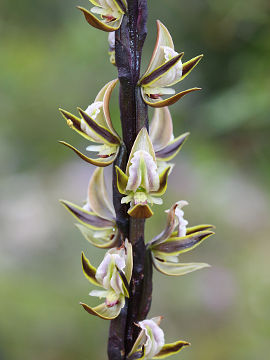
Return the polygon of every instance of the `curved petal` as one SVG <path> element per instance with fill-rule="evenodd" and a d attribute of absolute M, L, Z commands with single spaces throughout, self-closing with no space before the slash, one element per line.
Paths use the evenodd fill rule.
<path fill-rule="evenodd" d="M 144 94 L 143 89 L 142 90 L 142 96 L 145 103 L 150 106 L 156 108 L 172 105 L 182 98 L 184 96 L 189 93 L 199 90 L 201 90 L 201 88 L 190 88 L 190 89 L 180 92 L 166 99 L 158 98 L 160 99 L 153 99 Z"/>
<path fill-rule="evenodd" d="M 94 172 L 89 183 L 88 190 L 88 201 L 91 209 L 98 215 L 102 218 L 109 220 L 114 220 L 116 217 L 115 211 L 112 202 L 109 198 L 104 179 L 104 168 L 97 168 Z"/>
<path fill-rule="evenodd" d="M 185 347 L 190 345 L 190 343 L 183 341 L 180 340 L 173 343 L 167 344 L 165 344 L 161 350 L 157 355 L 152 358 L 155 359 L 161 359 L 171 355 L 173 355 L 179 352 Z"/>
<path fill-rule="evenodd" d="M 173 124 L 170 112 L 167 106 L 162 108 L 156 108 L 151 122 L 149 132 L 149 136 L 151 140 L 155 151 L 157 156 L 157 151 L 158 151 L 166 147 L 169 143 L 170 142 L 173 135 Z"/>
<path fill-rule="evenodd" d="M 117 177 L 117 186 L 119 193 L 124 194 L 126 194 L 126 189 L 128 181 L 128 176 L 117 166 L 115 166 L 115 169 Z"/>
<path fill-rule="evenodd" d="M 84 15 L 87 22 L 92 26 L 98 29 L 106 32 L 110 32 L 115 31 L 120 28 L 123 16 L 114 22 L 113 26 L 109 25 L 103 21 L 99 19 L 86 9 L 82 7 L 78 6 L 77 7 L 78 9 L 83 12 Z"/>
<path fill-rule="evenodd" d="M 113 234 L 113 229 L 112 230 L 112 238 L 109 240 L 102 239 L 101 237 L 95 236 L 95 234 L 94 233 L 99 231 L 100 230 L 96 230 L 90 229 L 83 225 L 79 224 L 75 224 L 75 226 L 79 229 L 86 240 L 94 246 L 99 248 L 106 249 L 107 249 L 120 246 L 120 234 L 117 230 L 115 234 Z"/>
<path fill-rule="evenodd" d="M 137 136 L 132 147 L 128 161 L 126 169 L 126 173 L 128 174 L 129 167 L 131 166 L 131 160 L 133 157 L 135 152 L 141 150 L 148 152 L 152 157 L 154 161 L 156 161 L 154 148 L 146 128 L 145 127 L 140 130 L 140 131 Z"/>
<path fill-rule="evenodd" d="M 108 228 L 107 229 L 111 228 L 115 226 L 115 223 L 111 221 L 104 219 L 101 218 L 94 213 L 86 210 L 68 201 L 63 200 L 59 200 L 65 207 L 76 219 L 78 221 L 84 225 L 93 229 L 99 230 Z"/>
<path fill-rule="evenodd" d="M 183 145 L 187 139 L 190 134 L 188 132 L 181 135 L 170 142 L 168 143 L 166 147 L 156 152 L 156 156 L 159 161 L 169 161 L 173 159 L 178 153 L 181 149 Z"/>
<path fill-rule="evenodd" d="M 170 237 L 174 230 L 175 226 L 175 211 L 178 205 L 178 203 L 175 203 L 170 209 L 168 212 L 166 226 L 164 230 L 150 241 L 147 246 L 151 248 L 159 244 Z"/>
<path fill-rule="evenodd" d="M 208 224 L 202 224 L 204 225 L 193 226 L 195 227 L 190 227 L 186 229 L 186 234 L 188 235 L 196 232 L 201 231 L 212 229 L 215 229 L 215 226 Z"/>
<path fill-rule="evenodd" d="M 78 134 L 91 141 L 95 141 L 95 140 L 91 138 L 91 137 L 81 130 L 81 119 L 72 114 L 67 111 L 60 108 L 59 110 L 64 118 L 67 122 L 68 126 L 78 133 Z"/>
<path fill-rule="evenodd" d="M 127 240 L 125 241 L 126 255 L 126 260 L 125 275 L 129 285 L 132 276 L 133 264 L 133 256 L 132 247 L 131 243 Z"/>
<path fill-rule="evenodd" d="M 166 275 L 171 276 L 179 276 L 184 275 L 191 272 L 202 269 L 203 268 L 205 268 L 211 266 L 205 263 L 173 263 L 159 260 L 153 256 L 152 255 L 153 260 L 153 264 L 158 271 Z"/>
<path fill-rule="evenodd" d="M 119 135 L 118 135 L 113 127 L 110 115 L 109 108 L 109 104 L 112 92 L 116 85 L 118 81 L 118 79 L 114 79 L 116 80 L 113 80 L 106 85 L 106 88 L 103 99 L 103 109 L 106 122 L 108 129 L 119 139 L 119 143 L 120 141 Z"/>
<path fill-rule="evenodd" d="M 181 237 L 170 238 L 159 244 L 151 246 L 152 249 L 155 253 L 158 258 L 158 253 L 156 253 L 156 251 L 170 255 L 179 255 L 179 254 L 187 252 L 193 249 L 199 245 L 199 244 L 210 236 L 214 234 L 214 232 L 210 231 L 202 231 L 194 233 L 183 237 Z"/>
<path fill-rule="evenodd" d="M 96 268 L 90 264 L 89 260 L 85 257 L 84 253 L 82 252 L 81 258 L 83 271 L 84 274 L 87 279 L 88 280 L 93 284 L 97 286 L 101 287 L 101 284 L 99 284 L 95 277 L 96 273 Z"/>
<path fill-rule="evenodd" d="M 203 54 L 202 54 L 198 56 L 193 58 L 190 60 L 184 63 L 183 62 L 182 71 L 182 75 L 181 80 L 183 80 L 193 69 L 199 63 L 203 56 Z"/>
<path fill-rule="evenodd" d="M 170 48 L 174 49 L 174 46 L 173 41 L 169 32 L 167 28 L 158 20 L 157 21 L 157 37 L 155 47 L 148 67 L 144 75 L 145 76 L 146 76 L 156 68 L 160 66 L 164 61 L 164 56 L 162 52 L 161 54 L 161 47 L 166 46 L 170 47 Z"/>
<path fill-rule="evenodd" d="M 86 311 L 90 314 L 101 318 L 106 320 L 110 320 L 114 319 L 120 314 L 121 310 L 124 306 L 125 302 L 125 297 L 121 298 L 117 304 L 111 307 L 106 306 L 105 302 L 95 307 L 90 307 L 86 304 L 84 303 L 80 303 Z"/>
<path fill-rule="evenodd" d="M 136 204 L 128 210 L 128 214 L 132 217 L 142 219 L 149 218 L 153 215 L 153 211 L 151 209 L 148 204 Z"/>
<path fill-rule="evenodd" d="M 127 5 L 126 0 L 113 0 L 117 6 L 120 12 L 123 12 L 121 13 L 125 14 L 127 10 Z"/>
<path fill-rule="evenodd" d="M 184 52 L 178 54 L 168 61 L 167 61 L 158 67 L 156 68 L 150 73 L 146 76 L 144 75 L 139 82 L 140 85 L 144 86 L 148 86 L 154 83 L 168 72 L 180 61 L 184 54 Z M 171 84 L 166 85 L 169 86 L 173 85 L 182 79 L 180 77 L 178 80 Z"/>
<path fill-rule="evenodd" d="M 100 158 L 96 159 L 88 157 L 82 153 L 74 147 L 68 143 L 67 143 L 64 141 L 60 141 L 58 142 L 66 146 L 75 152 L 82 160 L 86 161 L 86 162 L 99 167 L 105 167 L 112 164 L 115 160 L 117 156 L 118 152 L 118 149 L 116 153 L 108 157 L 104 158 Z"/>
<path fill-rule="evenodd" d="M 84 111 L 82 109 L 78 108 L 78 110 L 80 113 L 86 124 L 90 129 L 91 131 L 95 133 L 100 140 L 101 143 L 113 144 L 114 145 L 120 144 L 120 142 L 119 137 L 117 137 L 109 130 L 99 124 L 93 119 Z"/>
<path fill-rule="evenodd" d="M 151 195 L 160 196 L 162 195 L 166 192 L 167 186 L 168 177 L 171 169 L 171 166 L 169 166 L 159 174 L 160 185 L 158 190 L 154 192 L 151 193 Z"/>

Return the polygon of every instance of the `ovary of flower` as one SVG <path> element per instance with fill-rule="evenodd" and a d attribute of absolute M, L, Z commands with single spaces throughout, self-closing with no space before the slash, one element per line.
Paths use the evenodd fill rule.
<path fill-rule="evenodd" d="M 122 14 L 121 13 L 113 0 L 97 0 L 96 2 L 101 6 L 99 7 L 97 6 L 92 8 L 91 11 L 94 13 L 99 14 L 104 18 L 105 18 L 107 22 L 110 22 L 120 18 Z"/>
<path fill-rule="evenodd" d="M 148 95 L 152 95 L 175 94 L 175 90 L 171 88 L 167 88 L 165 87 L 171 86 L 178 82 L 181 79 L 182 75 L 182 62 L 180 59 L 171 69 L 164 74 L 158 79 L 144 88 L 144 92 Z M 167 46 L 161 46 L 160 48 L 164 53 L 164 59 L 166 62 L 170 60 L 174 57 L 178 55 L 178 53 L 171 48 Z"/>
<path fill-rule="evenodd" d="M 184 212 L 182 209 L 182 207 L 188 205 L 188 202 L 183 200 L 179 201 L 177 206 L 175 210 L 176 224 L 177 222 L 178 232 L 178 237 L 181 237 L 186 236 L 186 228 L 188 224 L 188 221 L 184 219 Z"/>
<path fill-rule="evenodd" d="M 145 351 L 145 357 L 146 359 L 150 359 L 152 358 L 160 352 L 165 343 L 163 330 L 162 330 L 153 319 L 149 320 L 144 320 L 138 323 L 144 333 L 145 339 L 144 345 Z"/>

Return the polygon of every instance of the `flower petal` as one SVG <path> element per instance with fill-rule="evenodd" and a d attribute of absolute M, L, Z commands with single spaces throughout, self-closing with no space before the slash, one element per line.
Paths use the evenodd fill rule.
<path fill-rule="evenodd" d="M 86 240 L 96 247 L 100 248 L 105 249 L 116 247 L 120 245 L 120 234 L 117 230 L 116 232 L 113 236 L 111 240 L 106 241 L 97 237 L 94 236 L 94 232 L 98 232 L 100 230 L 95 230 L 87 228 L 87 227 L 80 224 L 75 224 L 78 229 L 79 229 Z"/>
<path fill-rule="evenodd" d="M 90 136 L 81 130 L 81 119 L 72 114 L 67 111 L 60 108 L 59 110 L 67 122 L 68 126 L 74 130 L 82 136 L 88 140 L 93 141 L 95 140 L 90 137 Z"/>
<path fill-rule="evenodd" d="M 154 149 L 156 153 L 160 150 L 166 147 L 171 140 L 171 139 L 173 135 L 173 125 L 171 115 L 169 110 L 167 106 L 162 108 L 156 108 L 150 125 L 149 136 L 152 142 Z"/>
<path fill-rule="evenodd" d="M 158 108 L 166 106 L 172 105 L 182 98 L 185 95 L 194 91 L 201 90 L 201 88 L 190 88 L 190 89 L 180 92 L 166 99 L 158 98 L 160 99 L 153 99 L 144 94 L 143 89 L 142 90 L 142 95 L 144 102 L 148 105 L 152 107 Z"/>
<path fill-rule="evenodd" d="M 84 253 L 82 252 L 81 258 L 82 264 L 83 272 L 86 278 L 93 284 L 100 287 L 101 285 L 96 279 L 95 274 L 96 276 L 96 268 L 90 264 L 89 260 L 85 257 Z"/>
<path fill-rule="evenodd" d="M 183 145 L 187 139 L 190 133 L 189 134 L 188 132 L 181 135 L 170 142 L 168 143 L 166 147 L 156 152 L 156 156 L 158 160 L 163 161 L 169 161 L 173 159 L 178 153 L 181 149 Z"/>
<path fill-rule="evenodd" d="M 103 99 L 103 109 L 106 122 L 108 129 L 112 132 L 110 133 L 114 134 L 119 140 L 120 143 L 120 139 L 118 135 L 113 127 L 110 115 L 109 108 L 109 104 L 112 92 L 118 82 L 118 79 L 115 79 L 108 83 L 105 87 L 105 91 Z"/>
<path fill-rule="evenodd" d="M 86 162 L 99 167 L 105 167 L 112 164 L 116 158 L 118 153 L 118 149 L 116 153 L 108 157 L 104 158 L 98 158 L 96 159 L 88 157 L 82 153 L 74 147 L 68 143 L 67 143 L 64 141 L 60 141 L 58 142 L 64 145 L 74 151 L 82 160 L 86 161 Z"/>
<path fill-rule="evenodd" d="M 154 148 L 146 128 L 145 127 L 140 130 L 140 131 L 137 136 L 132 147 L 128 161 L 126 169 L 126 173 L 128 174 L 129 167 L 131 166 L 131 160 L 136 152 L 140 150 L 142 150 L 148 152 L 152 157 L 154 161 L 156 161 Z"/>
<path fill-rule="evenodd" d="M 157 37 L 155 47 L 148 67 L 144 75 L 145 76 L 152 72 L 155 68 L 159 67 L 164 61 L 164 56 L 163 51 L 161 51 L 162 46 L 167 46 L 173 49 L 174 49 L 174 46 L 173 41 L 169 32 L 165 25 L 163 24 L 158 20 L 157 21 Z"/>
<path fill-rule="evenodd" d="M 94 172 L 89 183 L 88 192 L 88 202 L 92 210 L 98 215 L 102 218 L 106 219 L 111 221 L 116 218 L 115 211 L 112 202 L 109 198 L 104 179 L 104 168 L 97 168 Z"/>
<path fill-rule="evenodd" d="M 171 276 L 179 276 L 184 275 L 191 272 L 205 268 L 211 266 L 205 263 L 173 263 L 159 260 L 153 256 L 153 263 L 156 269 L 160 272 L 166 275 Z"/>
<path fill-rule="evenodd" d="M 111 26 L 104 22 L 100 20 L 90 12 L 86 9 L 82 7 L 78 6 L 77 7 L 78 9 L 82 11 L 84 15 L 87 22 L 92 26 L 98 29 L 103 31 L 108 32 L 116 31 L 121 26 L 122 18 L 123 16 L 114 22 L 113 26 Z"/>
<path fill-rule="evenodd" d="M 171 169 L 171 166 L 168 166 L 167 168 L 162 171 L 159 175 L 160 185 L 158 190 L 151 193 L 151 195 L 160 196 L 164 194 L 166 192 L 167 186 L 168 177 Z"/>
<path fill-rule="evenodd" d="M 122 287 L 123 293 L 125 297 L 129 298 L 129 284 L 126 277 L 124 272 L 122 270 L 118 269 L 117 268 L 118 272 L 118 273 L 122 281 Z"/>
<path fill-rule="evenodd" d="M 141 219 L 150 218 L 153 214 L 153 212 L 149 206 L 150 205 L 144 204 L 136 204 L 128 210 L 128 214 L 132 217 Z"/>
<path fill-rule="evenodd" d="M 112 132 L 108 130 L 104 127 L 99 124 L 89 116 L 86 112 L 79 108 L 77 108 L 85 122 L 89 127 L 91 131 L 92 131 L 100 138 L 102 143 L 112 144 L 115 145 L 120 143 L 119 138 L 115 136 Z"/>
<path fill-rule="evenodd" d="M 211 229 L 215 229 L 215 226 L 207 224 L 203 224 L 205 225 L 200 225 L 192 227 L 190 227 L 186 229 L 186 233 L 187 235 L 195 233 L 199 231 L 202 231 Z"/>
<path fill-rule="evenodd" d="M 117 177 L 117 186 L 119 193 L 124 194 L 126 194 L 126 188 L 128 181 L 128 176 L 117 166 L 115 166 L 115 169 Z"/>
<path fill-rule="evenodd" d="M 191 344 L 185 341 L 176 341 L 176 342 L 168 344 L 165 344 L 161 350 L 157 355 L 152 358 L 155 359 L 161 359 L 171 355 L 173 355 L 179 352 L 185 347 L 190 345 Z"/>
<path fill-rule="evenodd" d="M 193 233 L 189 235 L 182 237 L 169 238 L 163 242 L 156 245 L 151 246 L 152 249 L 157 257 L 156 251 L 159 252 L 171 255 L 176 255 L 187 252 L 195 248 L 196 247 L 203 241 L 210 236 L 214 234 L 214 232 L 210 231 L 202 231 L 194 233 Z"/>
<path fill-rule="evenodd" d="M 116 305 L 109 307 L 104 303 L 101 304 L 95 307 L 91 307 L 84 303 L 80 303 L 86 311 L 90 314 L 101 318 L 107 320 L 111 320 L 116 318 L 120 313 L 125 303 L 125 299 L 123 296 L 118 303 Z"/>
<path fill-rule="evenodd" d="M 202 54 L 198 56 L 193 58 L 190 60 L 184 63 L 182 69 L 182 75 L 181 80 L 183 80 L 193 69 L 199 63 L 203 56 Z"/>
<path fill-rule="evenodd" d="M 146 76 L 144 75 L 138 83 L 142 86 L 148 86 L 153 83 L 159 79 L 172 69 L 181 59 L 183 57 L 184 53 L 183 52 L 173 57 L 173 58 L 156 68 L 150 73 Z M 181 80 L 181 78 L 179 78 L 177 82 Z M 174 84 L 171 84 L 167 86 L 170 86 Z"/>
<path fill-rule="evenodd" d="M 84 225 L 90 227 L 90 228 L 98 230 L 106 228 L 111 228 L 115 226 L 115 223 L 111 221 L 102 218 L 98 216 L 94 213 L 86 210 L 68 201 L 64 200 L 60 200 L 60 201 L 65 207 L 76 219 L 77 220 Z"/>

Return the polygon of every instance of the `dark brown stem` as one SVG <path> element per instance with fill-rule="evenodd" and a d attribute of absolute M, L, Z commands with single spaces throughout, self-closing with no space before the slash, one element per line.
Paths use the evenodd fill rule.
<path fill-rule="evenodd" d="M 120 113 L 121 119 L 123 140 L 124 144 L 116 161 L 118 166 L 125 172 L 126 162 L 136 137 L 141 128 L 146 127 L 148 130 L 148 116 L 146 104 L 143 102 L 140 90 L 137 84 L 140 77 L 140 69 L 142 49 L 147 32 L 146 28 L 147 12 L 147 0 L 127 0 L 128 8 L 127 13 L 124 17 L 120 29 L 116 31 L 115 53 L 120 85 L 119 96 Z M 144 220 L 127 217 L 127 207 L 121 204 L 121 196 L 117 190 L 115 172 L 114 173 L 113 186 L 114 204 L 117 215 L 117 224 L 124 237 L 128 237 L 133 246 L 133 272 L 129 290 L 130 297 L 118 318 L 111 322 L 108 349 L 108 354 L 109 360 L 125 360 L 138 334 L 138 328 L 134 324 L 146 317 L 150 308 L 152 289 L 152 265 L 150 257 L 146 250 L 144 238 Z"/>

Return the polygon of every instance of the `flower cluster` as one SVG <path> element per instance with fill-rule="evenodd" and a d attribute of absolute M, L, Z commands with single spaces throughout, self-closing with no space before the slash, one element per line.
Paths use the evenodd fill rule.
<path fill-rule="evenodd" d="M 60 201 L 77 221 L 76 226 L 91 245 L 107 251 L 100 265 L 96 269 L 82 252 L 82 271 L 88 281 L 100 289 L 91 291 L 88 295 L 105 300 L 100 304 L 93 307 L 81 302 L 82 307 L 90 314 L 109 321 L 118 317 L 134 290 L 130 285 L 136 283 L 133 277 L 133 258 L 135 251 L 127 234 L 123 231 L 114 207 L 116 197 L 119 204 L 133 219 L 146 219 L 153 215 L 152 204 L 162 204 L 167 187 L 168 179 L 174 166 L 171 162 L 178 153 L 189 136 L 188 132 L 174 137 L 172 119 L 168 106 L 173 104 L 187 94 L 200 89 L 196 87 L 176 93 L 172 87 L 186 77 L 201 59 L 201 55 L 182 63 L 183 53 L 175 52 L 173 40 L 168 30 L 161 22 L 157 20 L 157 41 L 148 68 L 137 84 L 143 106 L 148 105 L 155 108 L 148 132 L 145 124 L 138 133 L 126 161 L 118 161 L 125 146 L 124 142 L 113 127 L 109 107 L 112 93 L 118 83 L 118 79 L 110 81 L 100 90 L 93 103 L 84 110 L 78 107 L 79 117 L 61 108 L 60 111 L 70 128 L 91 143 L 85 150 L 98 155 L 89 157 L 65 141 L 59 141 L 72 150 L 83 160 L 97 167 L 92 174 L 89 184 L 85 203 L 80 206 L 65 200 Z M 167 222 L 164 230 L 145 245 L 143 249 L 150 262 L 157 270 L 166 275 L 173 276 L 183 275 L 210 266 L 204 263 L 181 263 L 178 256 L 195 248 L 205 239 L 214 234 L 212 225 L 201 225 L 189 227 L 184 215 L 183 207 L 189 204 L 182 200 L 175 203 L 167 212 Z M 145 319 L 136 323 L 140 330 L 131 350 L 125 358 L 129 360 L 142 359 L 160 359 L 177 353 L 190 343 L 181 340 L 165 345 L 163 330 L 159 327 L 162 317 L 156 317 L 149 320 Z M 110 62 L 115 66 L 115 31 L 120 28 L 124 17 L 128 13 L 126 0 L 89 0 L 94 5 L 90 11 L 82 7 L 78 7 L 83 13 L 88 23 L 98 29 L 108 32 Z M 106 187 L 103 168 L 113 164 L 114 176 L 114 191 L 118 193 L 113 200 Z M 128 209 L 120 204 L 128 204 Z"/>

